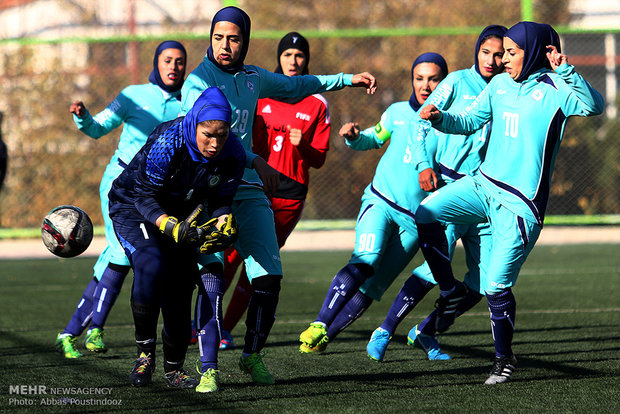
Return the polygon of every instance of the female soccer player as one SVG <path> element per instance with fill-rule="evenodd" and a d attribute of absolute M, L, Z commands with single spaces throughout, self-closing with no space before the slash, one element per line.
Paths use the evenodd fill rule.
<path fill-rule="evenodd" d="M 375 92 L 376 79 L 368 73 L 319 76 L 308 75 L 291 77 L 271 72 L 256 66 L 243 64 L 249 45 L 251 24 L 249 16 L 239 8 L 230 6 L 218 11 L 211 22 L 210 46 L 203 61 L 188 77 L 182 89 L 183 111 L 187 111 L 201 92 L 208 87 L 216 86 L 222 90 L 233 108 L 232 131 L 240 137 L 248 156 L 244 177 L 232 207 L 239 231 L 239 237 L 234 247 L 244 259 L 246 270 L 254 291 L 248 307 L 244 348 L 240 360 L 240 368 L 251 375 L 253 382 L 260 384 L 274 384 L 274 379 L 265 366 L 260 353 L 265 344 L 274 321 L 279 295 L 282 269 L 273 216 L 265 192 L 273 193 L 279 185 L 279 173 L 250 151 L 252 144 L 252 127 L 258 99 L 271 96 L 284 97 L 299 97 L 350 86 L 365 87 L 370 95 Z M 201 264 L 207 264 L 211 259 L 205 257 Z"/>
<path fill-rule="evenodd" d="M 441 55 L 434 53 L 425 53 L 416 58 L 411 69 L 413 92 L 409 100 L 392 104 L 382 116 L 378 124 L 361 132 L 357 123 L 346 123 L 339 132 L 346 138 L 347 145 L 357 150 L 379 149 L 390 139 L 390 144 L 380 160 L 372 181 L 365 190 L 356 225 L 356 237 L 355 248 L 349 261 L 335 276 L 316 319 L 300 336 L 300 353 L 321 352 L 334 337 L 354 321 L 369 307 L 373 300 L 380 300 L 383 293 L 411 260 L 418 249 L 418 237 L 413 218 L 415 210 L 427 193 L 420 188 L 417 175 L 413 173 L 420 160 L 414 157 L 413 149 L 409 144 L 409 135 L 418 128 L 419 119 L 416 113 L 435 88 L 448 73 L 446 62 Z"/>
<path fill-rule="evenodd" d="M 318 94 L 302 98 L 264 98 L 258 100 L 256 116 L 253 129 L 253 152 L 260 156 L 281 174 L 279 188 L 269 197 L 274 215 L 276 236 L 281 249 L 301 217 L 308 189 L 310 168 L 322 168 L 329 148 L 330 124 L 328 104 L 324 97 Z M 307 75 L 310 56 L 309 42 L 298 32 L 290 32 L 281 39 L 277 48 L 277 66 L 275 72 L 291 76 Z M 221 349 L 233 347 L 234 343 L 230 333 L 246 310 L 252 293 L 252 288 L 243 267 L 226 312 L 223 322 Z M 234 248 L 227 251 L 224 269 L 229 284 L 242 260 Z"/>
<path fill-rule="evenodd" d="M 600 93 L 581 77 L 552 43 L 554 30 L 549 25 L 521 21 L 509 29 L 504 36 L 504 63 L 507 73 L 496 76 L 466 111 L 459 114 L 441 111 L 431 104 L 422 110 L 419 117 L 433 121 L 434 128 L 447 133 L 469 134 L 491 121 L 491 132 L 486 157 L 475 176 L 465 177 L 437 191 L 420 205 L 416 213 L 422 251 L 440 287 L 437 320 L 438 331 L 446 330 L 453 323 L 456 309 L 466 295 L 466 287 L 453 278 L 445 234 L 439 222 L 463 224 L 489 222 L 491 230 L 492 255 L 487 258 L 485 291 L 490 311 L 496 355 L 490 374 L 484 384 L 496 384 L 508 381 L 516 365 L 512 344 L 516 311 L 516 301 L 511 289 L 515 283 L 520 269 L 537 240 L 543 224 L 554 162 L 568 116 L 595 116 L 604 110 L 604 102 Z"/>
<path fill-rule="evenodd" d="M 156 48 L 153 61 L 153 69 L 149 77 L 149 83 L 126 87 L 102 112 L 92 117 L 81 100 L 73 102 L 69 109 L 79 130 L 91 138 L 98 139 L 124 123 L 117 150 L 106 168 L 99 188 L 103 216 L 105 225 L 106 247 L 99 257 L 94 267 L 94 277 L 86 288 L 76 310 L 64 331 L 57 335 L 56 345 L 66 358 L 77 358 L 83 355 L 75 348 L 75 340 L 90 323 L 85 342 L 86 349 L 95 352 L 106 352 L 107 348 L 102 339 L 105 321 L 119 293 L 126 275 L 130 268 L 129 262 L 115 235 L 108 212 L 108 194 L 113 182 L 144 144 L 151 131 L 159 124 L 177 117 L 181 108 L 180 95 L 185 76 L 186 52 L 182 44 L 175 41 L 165 41 Z"/>
<path fill-rule="evenodd" d="M 241 179 L 245 163 L 245 152 L 238 138 L 230 132 L 231 108 L 221 91 L 214 87 L 205 90 L 185 117 L 181 117 L 158 126 L 130 163 L 114 182 L 110 191 L 110 214 L 115 232 L 129 259 L 134 273 L 131 300 L 138 357 L 130 374 L 131 385 L 140 387 L 150 384 L 155 364 L 156 332 L 160 308 L 163 319 L 162 335 L 165 379 L 168 385 L 179 388 L 194 388 L 199 383 L 182 369 L 191 334 L 191 306 L 192 292 L 198 277 L 198 243 L 196 207 L 204 202 L 209 219 L 218 219 L 217 228 L 231 224 L 230 206 Z M 215 294 L 213 298 L 215 302 L 221 278 L 221 265 L 203 268 L 201 290 Z M 213 319 L 208 310 L 217 307 L 217 302 L 204 308 L 207 319 Z M 212 386 L 216 379 L 210 376 L 204 381 Z"/>
<path fill-rule="evenodd" d="M 484 156 L 488 140 L 488 129 L 484 127 L 471 135 L 450 135 L 432 131 L 429 121 L 422 121 L 420 128 L 410 137 L 412 146 L 418 154 L 419 183 L 422 189 L 430 191 L 477 171 Z M 475 47 L 474 64 L 471 68 L 452 72 L 438 86 L 423 106 L 432 104 L 443 109 L 458 112 L 467 108 L 496 74 L 502 73 L 503 37 L 507 29 L 502 26 L 492 25 L 485 28 L 480 34 Z M 381 326 L 374 331 L 367 346 L 368 356 L 377 361 L 383 361 L 388 344 L 398 325 L 436 284 L 426 262 L 414 270 L 410 278 L 405 282 Z M 480 279 L 485 273 L 480 269 L 481 259 L 487 253 L 488 223 L 468 225 L 448 225 L 445 231 L 449 242 L 449 250 L 452 255 L 457 239 L 461 239 L 465 248 L 466 258 L 469 270 L 465 277 L 465 282 L 470 289 L 467 300 L 462 303 L 458 311 L 462 313 L 474 306 L 481 300 L 484 291 L 480 292 Z M 435 337 L 435 311 L 427 319 L 409 331 L 408 343 L 420 347 L 431 360 L 445 360 L 451 358 L 442 352 Z"/>

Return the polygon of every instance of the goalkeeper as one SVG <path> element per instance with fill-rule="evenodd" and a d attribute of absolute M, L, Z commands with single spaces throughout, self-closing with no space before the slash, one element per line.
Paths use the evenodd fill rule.
<path fill-rule="evenodd" d="M 230 206 L 242 176 L 245 163 L 245 152 L 239 139 L 230 132 L 231 110 L 229 103 L 217 87 L 205 89 L 185 117 L 162 124 L 153 131 L 144 147 L 139 151 L 125 170 L 114 182 L 109 195 L 110 213 L 115 232 L 129 259 L 134 273 L 131 301 L 138 357 L 130 374 L 130 382 L 135 386 L 149 385 L 155 365 L 156 333 L 160 308 L 163 319 L 162 337 L 165 381 L 170 386 L 178 388 L 193 388 L 199 383 L 182 369 L 191 333 L 191 303 L 193 287 L 198 277 L 198 252 L 211 253 L 225 248 L 232 244 L 236 232 Z M 211 263 L 203 268 L 201 277 L 208 283 L 200 288 L 209 299 L 220 300 L 210 289 L 222 275 L 222 263 Z M 211 220 L 199 226 L 197 220 L 202 210 L 196 206 L 204 202 Z M 206 303 L 205 312 L 209 309 L 218 306 Z"/>

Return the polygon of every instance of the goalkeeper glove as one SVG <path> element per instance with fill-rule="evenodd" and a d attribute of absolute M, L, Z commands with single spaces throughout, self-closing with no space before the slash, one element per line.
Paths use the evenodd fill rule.
<path fill-rule="evenodd" d="M 238 237 L 235 220 L 232 214 L 229 214 L 224 221 L 219 227 L 216 225 L 217 219 L 212 219 L 200 227 L 202 232 L 206 233 L 200 239 L 205 241 L 200 248 L 200 252 L 204 254 L 210 254 L 225 250 L 233 244 Z"/>
<path fill-rule="evenodd" d="M 187 219 L 179 223 L 177 217 L 169 216 L 163 220 L 159 227 L 161 232 L 173 238 L 178 243 L 194 243 L 198 241 L 199 235 L 196 225 L 196 221 L 202 210 L 202 205 L 199 205 L 187 218 Z"/>

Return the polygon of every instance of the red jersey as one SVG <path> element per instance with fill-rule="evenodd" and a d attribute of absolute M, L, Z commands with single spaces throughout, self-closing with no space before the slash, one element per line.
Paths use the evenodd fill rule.
<path fill-rule="evenodd" d="M 309 167 L 320 168 L 324 163 L 329 146 L 330 124 L 328 102 L 320 95 L 316 94 L 299 100 L 263 98 L 258 100 L 256 117 L 253 128 L 252 136 L 254 152 L 266 160 L 270 165 L 281 173 L 281 181 L 280 186 L 274 195 L 275 197 L 293 199 L 305 199 L 307 192 L 309 180 Z M 300 144 L 296 146 L 291 143 L 289 137 L 289 127 L 303 130 Z"/>

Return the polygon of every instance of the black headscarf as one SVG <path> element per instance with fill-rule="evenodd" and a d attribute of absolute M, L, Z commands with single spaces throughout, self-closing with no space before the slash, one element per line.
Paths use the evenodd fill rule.
<path fill-rule="evenodd" d="M 177 49 L 183 52 L 185 58 L 187 61 L 187 54 L 185 48 L 180 42 L 169 40 L 161 43 L 156 49 L 153 61 L 153 70 L 149 77 L 149 81 L 157 85 L 164 90 L 170 93 L 175 92 L 181 89 L 183 85 L 185 76 L 185 68 L 181 74 L 181 80 L 175 85 L 169 86 L 164 83 L 161 77 L 158 66 L 158 59 L 160 54 L 167 49 Z"/>
<path fill-rule="evenodd" d="M 484 80 L 488 82 L 490 79 L 485 78 L 480 71 L 478 57 L 479 52 L 482 45 L 486 38 L 490 36 L 497 36 L 501 42 L 508 28 L 500 25 L 489 25 L 482 31 L 477 41 L 475 49 L 475 69 L 477 73 L 481 75 Z"/>
<path fill-rule="evenodd" d="M 277 66 L 275 70 L 276 73 L 283 73 L 283 71 L 280 62 L 280 58 L 283 52 L 288 49 L 297 49 L 303 52 L 306 58 L 306 63 L 304 68 L 302 72 L 303 75 L 307 75 L 309 72 L 310 48 L 307 39 L 297 32 L 290 32 L 283 37 L 280 41 L 278 45 L 277 52 Z"/>
<path fill-rule="evenodd" d="M 413 83 L 414 70 L 416 66 L 422 63 L 433 63 L 437 65 L 441 70 L 442 74 L 442 79 L 448 75 L 448 69 L 447 64 L 444 58 L 440 54 L 432 52 L 427 52 L 429 53 L 424 53 L 417 57 L 413 63 L 411 70 L 411 78 Z M 415 89 L 409 99 L 409 103 L 412 108 L 417 112 L 422 104 L 418 102 L 418 101 L 415 95 Z"/>

